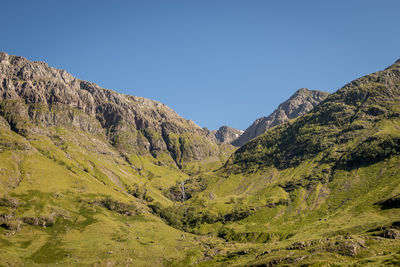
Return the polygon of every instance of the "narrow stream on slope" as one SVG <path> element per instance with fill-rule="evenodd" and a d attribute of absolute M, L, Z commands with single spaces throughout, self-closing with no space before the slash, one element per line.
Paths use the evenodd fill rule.
<path fill-rule="evenodd" d="M 181 184 L 182 198 L 182 200 L 183 202 L 187 200 L 186 198 L 185 189 L 184 184 L 185 186 L 185 181 L 182 181 Z"/>

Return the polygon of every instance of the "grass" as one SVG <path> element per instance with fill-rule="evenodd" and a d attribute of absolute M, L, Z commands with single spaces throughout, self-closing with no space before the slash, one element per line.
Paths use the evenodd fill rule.
<path fill-rule="evenodd" d="M 102 131 L 81 131 L 67 124 L 62 127 L 45 127 L 38 122 L 35 127 L 21 115 L 16 115 L 21 103 L 11 101 L 1 102 L 0 135 L 0 265 L 85 265 L 185 266 L 197 264 L 201 266 L 285 265 L 310 266 L 361 266 L 398 265 L 400 261 L 400 241 L 382 236 L 383 229 L 393 228 L 392 223 L 400 219 L 400 210 L 396 207 L 381 207 L 378 203 L 400 194 L 400 157 L 399 152 L 400 128 L 398 87 L 389 88 L 386 82 L 375 83 L 378 73 L 348 85 L 332 95 L 310 113 L 275 128 L 241 148 L 231 157 L 232 147 L 225 144 L 218 146 L 200 138 L 196 134 L 147 131 L 143 133 L 130 128 L 113 136 L 113 146 Z M 143 154 L 132 141 L 147 138 L 151 144 L 150 154 Z M 162 139 L 167 139 L 168 153 L 156 145 Z M 183 186 L 189 198 L 185 202 L 178 197 Z M 59 107 L 50 111 L 56 114 L 72 111 Z M 392 79 L 393 75 L 384 75 L 383 79 Z M 42 113 L 44 107 L 32 107 Z"/>
<path fill-rule="evenodd" d="M 56 128 L 52 130 L 59 138 L 40 137 L 30 141 L 31 150 L 9 149 L 0 152 L 2 173 L 2 190 L 12 197 L 21 200 L 19 208 L 1 207 L 3 213 L 15 212 L 16 218 L 44 216 L 56 216 L 54 225 L 46 228 L 24 224 L 20 231 L 8 236 L 9 230 L 0 227 L 2 249 L 0 255 L 4 264 L 78 264 L 87 265 L 95 263 L 124 264 L 131 262 L 138 266 L 151 264 L 158 265 L 185 266 L 195 263 L 214 266 L 279 261 L 283 263 L 302 258 L 302 264 L 320 264 L 336 262 L 340 264 L 396 264 L 396 256 L 392 254 L 399 249 L 398 242 L 394 240 L 375 241 L 367 231 L 382 225 L 386 225 L 400 217 L 400 213 L 395 209 L 382 210 L 374 204 L 383 198 L 398 194 L 400 189 L 398 182 L 398 155 L 374 164 L 350 170 L 336 169 L 328 184 L 318 179 L 307 190 L 308 180 L 303 177 L 320 177 L 329 166 L 317 164 L 318 157 L 286 170 L 279 170 L 273 167 L 248 174 L 228 174 L 221 170 L 214 172 L 217 163 L 207 165 L 190 177 L 173 165 L 160 164 L 157 158 L 132 155 L 128 162 L 117 154 L 102 139 L 83 132 L 71 132 Z M 200 176 L 207 186 L 204 191 L 195 193 L 192 199 L 180 204 L 172 201 L 164 196 L 163 192 L 178 182 L 193 179 Z M 176 208 L 187 212 L 194 224 L 187 224 L 186 229 L 195 235 L 173 228 L 152 213 L 146 206 L 158 202 L 163 207 L 170 207 L 172 213 Z M 330 245 L 325 238 L 336 238 L 348 235 L 368 241 L 368 248 L 356 257 L 345 256 L 326 250 Z M 125 216 L 92 203 L 99 195 L 139 207 L 140 215 Z M 127 189 L 136 185 L 147 192 L 154 200 L 148 203 L 129 194 Z M 295 250 L 288 252 L 287 247 L 297 241 L 324 240 L 304 250 Z M 301 181 L 300 186 L 286 192 L 283 187 L 291 181 Z M 12 173 L 17 174 L 19 184 L 13 189 Z M 249 210 L 249 215 L 242 218 L 239 212 Z M 19 136 L 15 136 L 17 142 L 27 142 Z M 381 128 L 385 130 L 392 123 L 385 123 Z M 7 137 L 12 140 L 13 134 L 7 131 Z M 228 213 L 233 218 L 226 221 Z M 270 249 L 275 252 L 262 254 Z M 189 205 L 195 209 L 188 210 Z"/>
<path fill-rule="evenodd" d="M 13 233 L 0 227 L 1 243 L 7 245 L 7 249 L 2 249 L 0 255 L 2 264 L 86 264 L 111 262 L 124 264 L 129 260 L 140 266 L 151 263 L 155 265 L 184 260 L 191 263 L 194 255 L 199 255 L 201 250 L 193 236 L 170 227 L 158 218 L 150 213 L 146 205 L 126 192 L 126 186 L 137 184 L 145 185 L 152 197 L 168 205 L 170 201 L 161 194 L 160 188 L 167 188 L 179 180 L 187 179 L 187 175 L 170 166 L 158 166 L 153 158 L 132 158 L 133 164 L 149 173 L 142 175 L 104 142 L 87 133 L 66 131 L 62 129 L 52 129 L 53 133 L 59 136 L 58 141 L 66 145 L 55 145 L 51 138 L 43 136 L 30 141 L 32 150 L 4 149 L 0 154 L 3 159 L 0 163 L 2 177 L 0 189 L 21 202 L 16 209 L 1 206 L 1 211 L 6 213 L 13 212 L 16 218 L 44 216 L 55 216 L 54 225 L 46 228 L 24 224 L 19 232 Z M 133 216 L 125 216 L 98 206 L 87 204 L 97 199 L 100 194 L 122 202 L 135 204 L 140 209 L 140 214 Z M 8 139 L 21 142 L 21 138 L 10 131 L 2 129 Z M 146 175 L 153 172 L 152 179 Z M 120 183 L 116 183 L 113 179 L 118 179 Z"/>

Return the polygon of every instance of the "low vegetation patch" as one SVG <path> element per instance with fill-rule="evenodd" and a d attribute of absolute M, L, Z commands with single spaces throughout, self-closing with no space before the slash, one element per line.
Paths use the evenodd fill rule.
<path fill-rule="evenodd" d="M 380 202 L 376 203 L 378 205 L 383 209 L 389 209 L 396 208 L 400 208 L 400 195 L 397 195 L 395 196 Z"/>
<path fill-rule="evenodd" d="M 139 213 L 138 208 L 133 204 L 128 204 L 117 201 L 110 198 L 104 198 L 106 199 L 96 200 L 92 202 L 89 202 L 89 204 L 95 204 L 101 207 L 103 207 L 109 210 L 120 214 L 126 216 L 133 216 Z"/>
<path fill-rule="evenodd" d="M 218 237 L 225 239 L 227 241 L 233 241 L 245 243 L 248 242 L 260 243 L 264 243 L 272 241 L 281 241 L 286 239 L 290 237 L 291 235 L 286 234 L 279 232 L 238 232 L 234 230 L 231 228 L 226 227 L 222 227 L 218 232 Z"/>
<path fill-rule="evenodd" d="M 14 209 L 19 207 L 20 204 L 18 199 L 13 198 L 9 196 L 5 196 L 1 198 L 0 199 L 0 206 L 14 208 Z"/>

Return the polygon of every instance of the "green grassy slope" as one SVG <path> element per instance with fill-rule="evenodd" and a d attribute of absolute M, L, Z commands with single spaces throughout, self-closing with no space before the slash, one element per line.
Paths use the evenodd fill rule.
<path fill-rule="evenodd" d="M 155 215 L 149 205 L 156 202 L 163 207 L 172 207 L 175 201 L 170 192 L 172 188 L 189 179 L 189 175 L 221 167 L 233 150 L 232 146 L 213 142 L 207 131 L 184 119 L 163 104 L 147 99 L 119 94 L 110 90 L 103 89 L 94 84 L 76 79 L 64 71 L 55 69 L 42 62 L 32 62 L 23 58 L 0 53 L 1 86 L 0 107 L 0 265 L 20 265 L 89 264 L 98 263 L 148 265 L 163 265 L 181 262 L 185 265 L 203 257 L 203 251 L 209 249 L 201 244 L 209 242 L 207 237 L 199 238 L 168 226 L 162 219 Z"/>
<path fill-rule="evenodd" d="M 150 153 L 124 149 L 123 142 L 112 143 L 96 119 L 74 108 L 63 106 L 48 108 L 12 100 L 0 101 L 0 266 L 17 265 L 78 265 L 117 266 L 121 265 L 144 266 L 245 266 L 288 266 L 349 266 L 399 266 L 400 259 L 400 61 L 388 69 L 357 79 L 330 96 L 312 111 L 301 117 L 274 128 L 240 148 L 227 160 L 232 149 L 230 145 L 213 145 L 218 152 L 196 161 L 186 161 L 180 167 L 178 158 L 196 158 L 196 149 L 183 149 L 206 139 L 191 141 L 197 136 L 184 133 L 163 132 L 167 145 L 179 147 L 181 154 L 157 148 L 160 133 L 144 131 L 153 146 Z M 49 124 L 38 122 L 37 118 L 52 117 L 61 119 L 69 116 L 73 119 Z M 128 140 L 129 136 L 120 136 L 121 140 Z"/>
<path fill-rule="evenodd" d="M 188 177 L 174 167 L 157 165 L 153 158 L 140 157 L 132 158 L 130 165 L 100 136 L 94 136 L 75 129 L 57 128 L 49 128 L 49 135 L 36 135 L 34 139 L 28 140 L 8 129 L 4 120 L 0 131 L 1 148 L 0 155 L 0 188 L 2 197 L 0 203 L 0 243 L 2 248 L 0 252 L 1 264 L 39 264 L 72 263 L 91 264 L 97 262 L 118 262 L 122 264 L 131 261 L 138 265 L 161 265 L 177 259 L 191 261 L 191 257 L 201 253 L 201 245 L 191 236 L 166 225 L 162 220 L 152 214 L 147 207 L 146 200 L 154 199 L 170 206 L 172 202 L 163 196 L 161 191 Z"/>
<path fill-rule="evenodd" d="M 346 264 L 395 265 L 399 263 L 400 239 L 397 223 L 400 219 L 400 96 L 400 62 L 385 70 L 363 77 L 347 85 L 329 97 L 308 114 L 273 129 L 236 151 L 222 170 L 201 175 L 206 188 L 173 211 L 171 209 L 159 212 L 173 224 L 194 233 L 217 236 L 227 241 L 242 244 L 244 249 L 227 256 L 214 258 L 208 264 L 213 265 L 221 263 L 242 264 L 249 262 L 256 264 L 329 264 Z"/>

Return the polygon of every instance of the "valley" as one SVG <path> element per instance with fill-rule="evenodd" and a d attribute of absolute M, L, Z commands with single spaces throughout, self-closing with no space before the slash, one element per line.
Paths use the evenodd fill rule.
<path fill-rule="evenodd" d="M 354 80 L 331 94 L 301 88 L 269 116 L 260 118 L 244 132 L 226 126 L 217 131 L 211 131 L 183 118 L 164 104 L 144 98 L 122 94 L 76 78 L 65 71 L 53 68 L 42 62 L 36 62 L 1 52 L 0 60 L 0 266 L 40 265 L 137 266 L 337 266 L 398 266 L 400 260 L 400 60 L 384 70 Z"/>

